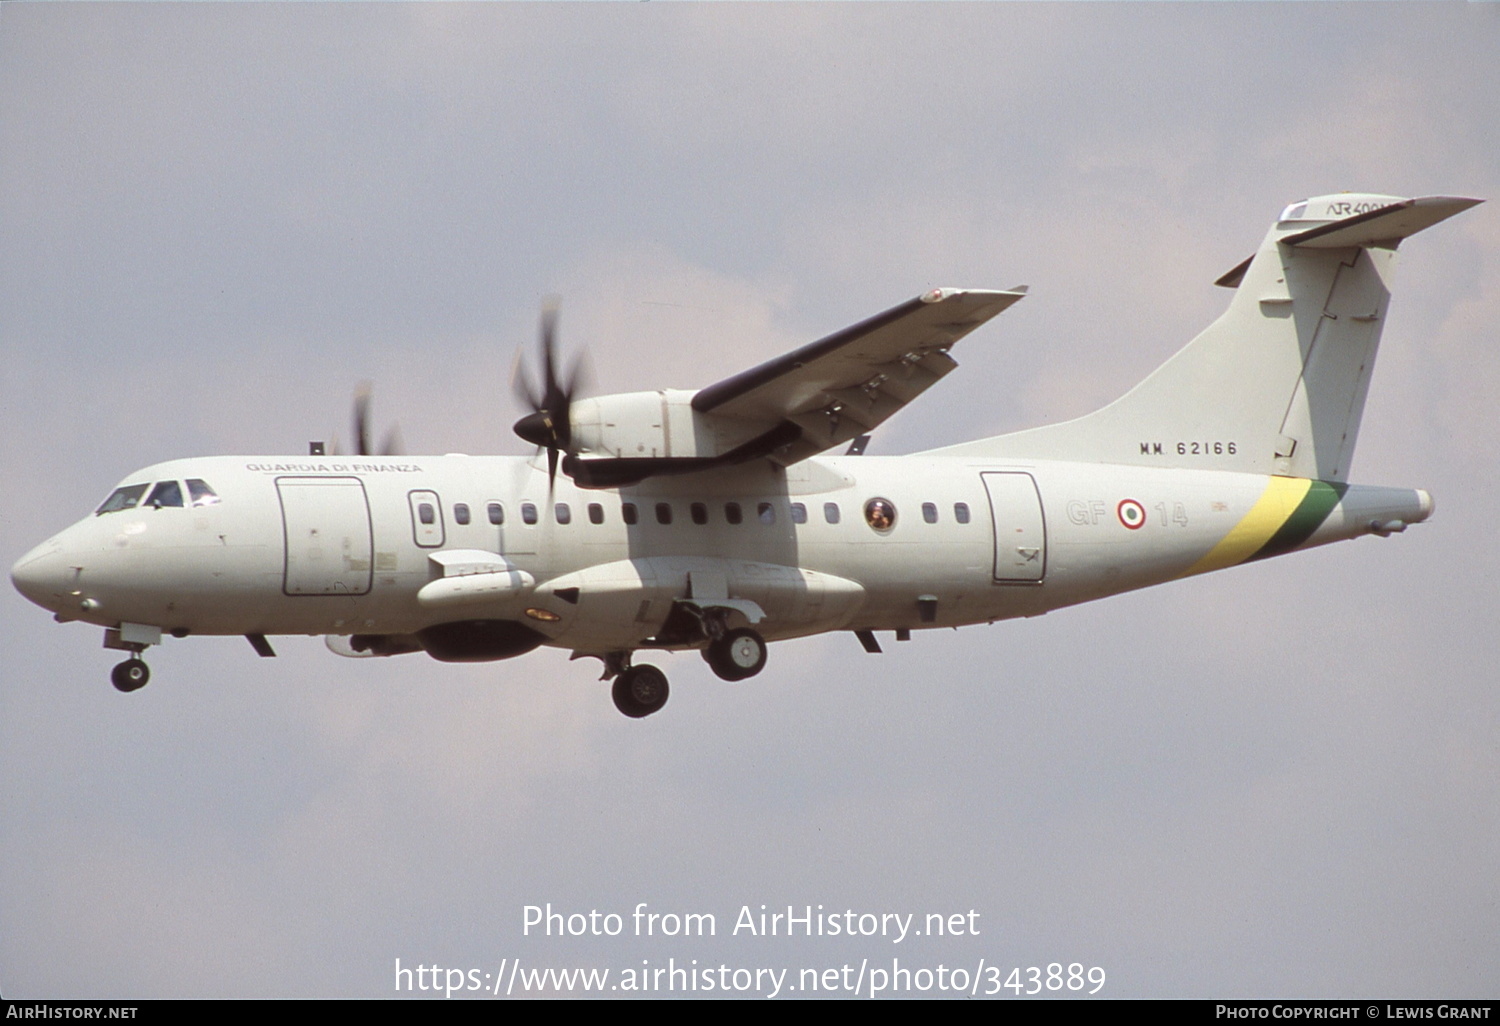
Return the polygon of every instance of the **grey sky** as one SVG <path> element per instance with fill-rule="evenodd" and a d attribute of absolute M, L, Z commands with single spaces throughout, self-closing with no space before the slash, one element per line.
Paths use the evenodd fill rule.
<path fill-rule="evenodd" d="M 1500 237 L 1493 201 L 1406 244 L 1353 479 L 1432 490 L 1437 515 L 1401 537 L 1326 548 L 1022 622 L 921 635 L 872 658 L 847 634 L 778 645 L 760 678 L 726 686 L 694 656 L 662 657 L 675 689 L 663 714 L 633 723 L 615 713 L 595 666 L 552 651 L 479 667 L 337 659 L 316 639 L 279 639 L 279 660 L 258 660 L 242 639 L 194 639 L 153 650 L 154 682 L 131 697 L 112 691 L 96 628 L 59 626 L 8 588 L 0 589 L 0 990 L 8 997 L 385 996 L 395 962 L 492 969 L 505 956 L 561 967 L 679 961 L 820 968 L 896 956 L 908 964 L 1103 965 L 1110 996 L 1493 996 L 1500 946 L 1500 848 L 1495 539 Z M 0 461 L 14 497 L 0 513 L 3 564 L 85 513 L 132 469 L 179 455 L 302 451 L 308 439 L 348 434 L 349 395 L 365 377 L 413 450 L 523 453 L 506 378 L 515 345 L 531 343 L 541 296 L 562 293 L 564 343 L 589 347 L 597 390 L 701 386 L 938 285 L 1031 286 L 1033 295 L 956 350 L 962 369 L 876 434 L 874 452 L 913 451 L 1085 412 L 1120 393 L 1190 338 L 1228 299 L 1211 281 L 1248 255 L 1284 203 L 1338 189 L 1500 198 L 1500 5 L 90 5 L 0 4 Z M 981 911 L 980 938 L 886 942 L 726 937 L 741 904 L 884 912 Z M 715 912 L 715 941 L 522 939 L 521 906 L 549 902 L 568 910 Z"/>

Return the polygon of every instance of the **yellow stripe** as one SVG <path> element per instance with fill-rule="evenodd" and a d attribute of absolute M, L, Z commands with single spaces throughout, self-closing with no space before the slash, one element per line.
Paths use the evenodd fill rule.
<path fill-rule="evenodd" d="M 1183 573 L 1183 577 L 1225 568 L 1244 561 L 1261 549 L 1299 506 L 1311 487 L 1312 481 L 1305 478 L 1271 477 L 1261 497 L 1236 526 L 1204 556 Z"/>

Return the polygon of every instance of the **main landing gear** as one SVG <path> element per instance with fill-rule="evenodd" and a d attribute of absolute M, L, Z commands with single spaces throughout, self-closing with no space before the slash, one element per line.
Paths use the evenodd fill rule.
<path fill-rule="evenodd" d="M 612 689 L 612 696 L 618 710 L 630 718 L 642 718 L 658 711 L 663 707 L 669 696 L 669 686 L 665 674 L 655 666 L 643 664 L 625 669 L 616 676 Z"/>
<path fill-rule="evenodd" d="M 767 658 L 767 645 L 756 631 L 746 628 L 725 631 L 703 649 L 703 655 L 712 670 L 721 678 L 727 681 L 740 681 L 756 675 L 764 668 Z"/>
<path fill-rule="evenodd" d="M 659 711 L 666 703 L 670 690 L 665 674 L 654 665 L 631 666 L 631 651 L 616 651 L 600 657 L 604 663 L 603 680 L 613 680 L 612 697 L 617 709 L 630 718 L 641 718 Z"/>
<path fill-rule="evenodd" d="M 670 691 L 666 675 L 654 665 L 630 665 L 631 652 L 621 651 L 602 656 L 605 666 L 604 678 L 613 680 L 612 697 L 617 709 L 630 718 L 642 718 L 658 711 L 665 705 Z M 731 630 L 720 630 L 703 650 L 704 658 L 719 677 L 728 681 L 741 681 L 757 674 L 767 665 L 767 647 L 763 638 L 753 629 L 740 628 Z"/>

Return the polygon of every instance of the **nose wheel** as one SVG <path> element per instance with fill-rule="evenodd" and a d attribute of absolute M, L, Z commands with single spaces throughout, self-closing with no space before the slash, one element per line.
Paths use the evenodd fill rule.
<path fill-rule="evenodd" d="M 659 711 L 667 701 L 669 694 L 668 682 L 664 673 L 653 665 L 641 665 L 625 669 L 616 676 L 612 688 L 612 696 L 618 710 L 630 718 L 641 718 Z"/>
<path fill-rule="evenodd" d="M 729 681 L 743 680 L 758 674 L 764 668 L 767 658 L 767 648 L 765 642 L 756 631 L 746 628 L 727 631 L 711 643 L 703 650 L 704 657 L 714 672 L 723 679 Z"/>
<path fill-rule="evenodd" d="M 146 663 L 138 657 L 133 657 L 116 665 L 111 672 L 111 680 L 114 687 L 119 691 L 128 693 L 138 690 L 146 685 L 150 678 L 150 670 Z"/>

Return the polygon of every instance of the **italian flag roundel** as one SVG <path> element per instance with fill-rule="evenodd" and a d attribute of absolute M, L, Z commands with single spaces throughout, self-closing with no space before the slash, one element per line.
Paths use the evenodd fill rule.
<path fill-rule="evenodd" d="M 1119 502 L 1117 509 L 1117 515 L 1122 525 L 1131 530 L 1136 530 L 1142 527 L 1146 520 L 1145 510 L 1140 503 L 1132 499 L 1126 499 Z"/>

